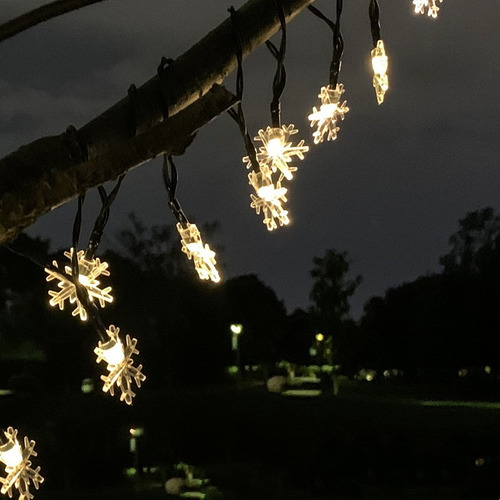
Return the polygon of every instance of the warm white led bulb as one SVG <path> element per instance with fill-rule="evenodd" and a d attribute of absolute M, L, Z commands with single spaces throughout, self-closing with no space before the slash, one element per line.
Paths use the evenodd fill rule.
<path fill-rule="evenodd" d="M 298 169 L 294 166 L 290 165 L 294 156 L 302 160 L 309 147 L 304 145 L 304 140 L 301 140 L 295 147 L 289 140 L 290 136 L 298 133 L 293 124 L 277 127 L 269 127 L 258 130 L 258 135 L 253 139 L 260 142 L 264 145 L 259 147 L 259 151 L 256 156 L 260 165 L 265 165 L 274 173 L 279 171 L 279 182 L 284 178 L 290 181 L 293 177 L 293 173 Z M 242 159 L 246 164 L 247 168 L 251 168 L 252 164 L 248 156 Z"/>
<path fill-rule="evenodd" d="M 181 237 L 182 251 L 187 255 L 188 259 L 193 260 L 194 265 L 200 279 L 210 280 L 216 283 L 220 281 L 220 276 L 216 266 L 215 252 L 210 249 L 209 245 L 203 243 L 200 232 L 195 224 L 188 223 L 185 227 L 179 223 L 175 225 Z"/>
<path fill-rule="evenodd" d="M 269 155 L 274 158 L 281 156 L 283 154 L 285 146 L 285 134 L 281 128 L 274 128 L 269 136 L 266 146 L 267 151 Z"/>
<path fill-rule="evenodd" d="M 438 12 L 440 10 L 437 4 L 438 1 L 442 4 L 443 0 L 413 0 L 414 9 L 416 13 L 424 14 L 427 7 L 427 15 L 433 18 L 437 18 Z"/>
<path fill-rule="evenodd" d="M 112 325 L 106 330 L 109 340 L 105 342 L 100 341 L 94 351 L 97 356 L 97 363 L 104 360 L 107 364 L 108 375 L 102 375 L 100 380 L 103 380 L 103 392 L 109 392 L 113 397 L 115 384 L 121 391 L 120 400 L 125 401 L 127 405 L 132 405 L 132 400 L 135 395 L 132 389 L 132 384 L 133 380 L 139 388 L 146 378 L 142 371 L 142 364 L 134 368 L 132 356 L 140 352 L 136 349 L 137 340 L 126 334 L 126 343 L 124 346 L 119 336 L 119 328 Z"/>
<path fill-rule="evenodd" d="M 345 101 L 341 104 L 340 99 L 344 91 L 343 84 L 338 84 L 334 87 L 330 85 L 322 87 L 318 97 L 322 100 L 319 108 L 313 107 L 313 111 L 308 117 L 311 123 L 311 127 L 317 127 L 313 133 L 314 143 L 318 144 L 326 138 L 328 141 L 336 139 L 339 128 L 336 123 L 338 119 L 344 120 L 344 116 L 349 110 Z"/>
<path fill-rule="evenodd" d="M 248 176 L 250 185 L 254 188 L 256 195 L 251 194 L 251 207 L 255 209 L 258 215 L 262 210 L 264 217 L 263 222 L 269 231 L 275 230 L 278 226 L 288 225 L 290 221 L 288 215 L 288 211 L 283 208 L 282 203 L 287 201 L 286 195 L 287 189 L 282 187 L 279 180 L 275 185 L 272 179 L 272 173 L 268 166 L 260 164 L 260 172 L 250 172 Z"/>
<path fill-rule="evenodd" d="M 381 104 L 384 100 L 385 94 L 389 87 L 387 72 L 388 66 L 388 58 L 385 51 L 384 43 L 382 40 L 378 40 L 375 48 L 371 52 L 373 75 L 373 86 L 375 90 L 378 104 Z"/>
<path fill-rule="evenodd" d="M 21 463 L 23 459 L 21 447 L 17 440 L 11 441 L 0 447 L 0 459 L 6 466 L 11 467 L 16 467 Z"/>
<path fill-rule="evenodd" d="M 79 274 L 78 280 L 82 285 L 86 287 L 89 286 L 90 282 L 90 280 L 88 276 L 83 274 Z"/>
<path fill-rule="evenodd" d="M 78 266 L 79 270 L 78 279 L 79 283 L 83 285 L 87 291 L 91 301 L 96 300 L 101 307 L 105 307 L 106 303 L 111 303 L 113 299 L 111 293 L 112 287 L 100 288 L 100 282 L 97 278 L 101 276 L 109 276 L 108 263 L 102 262 L 99 258 L 93 259 L 86 259 L 84 250 L 80 250 L 77 254 Z M 87 313 L 85 309 L 78 299 L 75 285 L 72 278 L 72 266 L 68 265 L 64 266 L 64 273 L 59 270 L 59 266 L 57 261 L 53 261 L 54 269 L 44 268 L 47 274 L 46 281 L 58 280 L 58 291 L 49 290 L 48 293 L 51 298 L 49 302 L 51 306 L 58 306 L 60 310 L 63 310 L 67 300 L 71 304 L 75 304 L 75 308 L 72 312 L 73 316 L 79 316 L 82 321 L 87 320 Z M 64 256 L 68 258 L 71 263 L 74 250 L 72 247 L 69 251 L 64 252 Z"/>
<path fill-rule="evenodd" d="M 12 498 L 14 489 L 17 489 L 19 493 L 19 500 L 30 500 L 34 497 L 30 491 L 31 482 L 38 490 L 39 484 L 43 483 L 44 479 L 40 474 L 40 467 L 32 469 L 32 457 L 36 457 L 38 453 L 34 452 L 35 442 L 24 437 L 23 447 L 17 440 L 17 431 L 10 426 L 4 433 L 7 442 L 0 446 L 0 459 L 5 465 L 5 477 L 0 476 L 0 482 L 1 486 L 0 493 L 6 495 Z"/>
<path fill-rule="evenodd" d="M 117 341 L 111 340 L 102 346 L 102 357 L 108 364 L 113 365 L 119 365 L 123 361 L 125 357 L 124 352 L 123 345 L 120 339 L 118 337 Z"/>

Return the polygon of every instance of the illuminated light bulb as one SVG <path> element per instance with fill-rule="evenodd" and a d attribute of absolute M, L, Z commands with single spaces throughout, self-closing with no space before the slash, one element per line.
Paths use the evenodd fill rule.
<path fill-rule="evenodd" d="M 17 489 L 20 495 L 19 500 L 32 500 L 33 496 L 29 489 L 32 482 L 37 490 L 40 484 L 45 480 L 40 474 L 40 467 L 33 469 L 31 466 L 31 457 L 38 455 L 34 450 L 35 442 L 24 437 L 24 449 L 19 443 L 17 439 L 17 431 L 10 427 L 4 433 L 8 442 L 0 446 L 0 459 L 5 465 L 5 469 L 6 477 L 0 477 L 1 488 L 0 493 L 13 497 L 13 488 Z"/>
<path fill-rule="evenodd" d="M 254 188 L 257 195 L 251 194 L 251 207 L 255 209 L 257 214 L 263 213 L 264 217 L 263 222 L 269 231 L 275 230 L 278 226 L 288 225 L 290 221 L 288 215 L 288 211 L 283 208 L 282 203 L 287 201 L 286 195 L 287 189 L 282 187 L 280 181 L 275 184 L 273 183 L 271 170 L 266 165 L 262 165 L 259 172 L 250 172 L 248 176 L 250 185 Z"/>
<path fill-rule="evenodd" d="M 414 9 L 416 13 L 424 14 L 427 7 L 427 15 L 433 18 L 437 18 L 438 12 L 440 10 L 436 2 L 442 3 L 444 0 L 413 0 Z"/>
<path fill-rule="evenodd" d="M 0 448 L 0 460 L 7 466 L 12 468 L 17 466 L 23 461 L 22 451 L 21 447 L 17 440 L 14 442 L 9 441 L 7 444 Z"/>
<path fill-rule="evenodd" d="M 104 360 L 107 364 L 108 375 L 102 375 L 100 380 L 103 380 L 103 392 L 108 392 L 114 397 L 114 386 L 118 387 L 121 391 L 120 400 L 131 406 L 135 394 L 132 390 L 132 383 L 134 380 L 138 388 L 146 378 L 142 371 L 142 364 L 134 368 L 132 355 L 140 353 L 136 348 L 137 340 L 131 339 L 129 335 L 126 335 L 126 343 L 124 346 L 119 336 L 119 328 L 112 325 L 106 331 L 110 339 L 105 342 L 100 341 L 94 351 L 97 356 L 97 363 Z"/>
<path fill-rule="evenodd" d="M 97 300 L 101 307 L 105 307 L 106 303 L 111 303 L 113 298 L 110 294 L 112 287 L 107 287 L 101 290 L 100 281 L 96 279 L 100 276 L 109 276 L 108 264 L 102 261 L 98 258 L 89 260 L 85 258 L 85 252 L 81 249 L 77 254 L 79 273 L 78 279 L 79 283 L 83 285 L 87 291 L 91 301 Z M 51 298 L 49 304 L 54 307 L 58 306 L 60 310 L 63 310 L 67 300 L 71 304 L 75 304 L 75 308 L 72 312 L 73 317 L 79 315 L 82 321 L 87 321 L 87 313 L 85 309 L 78 299 L 75 285 L 73 281 L 71 264 L 64 266 L 64 273 L 59 271 L 59 266 L 56 260 L 52 262 L 55 269 L 44 268 L 47 274 L 46 281 L 59 280 L 58 285 L 59 291 L 49 290 L 48 293 Z M 71 262 L 74 249 L 72 247 L 69 251 L 65 251 L 64 256 L 68 258 Z"/>
<path fill-rule="evenodd" d="M 281 128 L 273 128 L 268 135 L 268 141 L 266 145 L 266 148 L 268 155 L 274 158 L 281 156 L 283 154 L 285 145 L 285 134 Z"/>
<path fill-rule="evenodd" d="M 268 127 L 264 130 L 260 129 L 257 136 L 253 139 L 260 142 L 264 145 L 259 147 L 259 151 L 256 156 L 259 164 L 267 165 L 272 172 L 280 172 L 279 182 L 284 178 L 290 181 L 293 177 L 293 173 L 298 169 L 290 164 L 294 155 L 303 161 L 305 152 L 309 151 L 309 147 L 304 145 L 304 140 L 301 140 L 295 147 L 289 140 L 290 136 L 298 133 L 293 124 L 277 127 Z M 248 156 L 243 158 L 248 169 L 253 166 Z"/>
<path fill-rule="evenodd" d="M 337 133 L 340 129 L 337 125 L 337 119 L 343 120 L 345 114 L 350 110 L 346 105 L 347 102 L 340 103 L 340 98 L 345 91 L 343 84 L 338 84 L 334 87 L 330 85 L 322 87 L 318 97 L 322 100 L 319 109 L 313 106 L 313 111 L 308 117 L 311 123 L 311 127 L 316 127 L 316 131 L 313 132 L 314 143 L 318 144 L 324 140 L 325 136 L 328 141 L 337 139 Z"/>
<path fill-rule="evenodd" d="M 384 44 L 382 40 L 378 40 L 375 48 L 371 52 L 371 57 L 373 72 L 373 86 L 375 90 L 378 104 L 380 105 L 384 100 L 385 94 L 389 87 L 387 72 L 388 66 L 388 58 L 386 54 Z"/>
<path fill-rule="evenodd" d="M 110 365 L 119 365 L 123 361 L 125 357 L 124 352 L 123 345 L 119 337 L 116 342 L 112 340 L 102 345 L 102 349 L 103 351 L 102 356 L 104 360 Z"/>
<path fill-rule="evenodd" d="M 181 237 L 182 251 L 187 255 L 188 259 L 193 260 L 194 265 L 200 279 L 207 280 L 209 279 L 217 284 L 220 280 L 220 276 L 216 266 L 215 252 L 211 250 L 208 244 L 203 244 L 200 233 L 196 225 L 188 223 L 185 228 L 178 222 L 176 226 Z"/>

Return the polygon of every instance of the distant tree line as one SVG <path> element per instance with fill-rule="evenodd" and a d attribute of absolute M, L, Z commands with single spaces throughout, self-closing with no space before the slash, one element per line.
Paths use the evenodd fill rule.
<path fill-rule="evenodd" d="M 492 208 L 488 207 L 469 213 L 459 221 L 459 230 L 449 238 L 450 251 L 440 258 L 441 272 L 420 277 L 413 281 L 388 290 L 384 297 L 374 297 L 367 302 L 357 333 L 358 362 L 380 369 L 394 367 L 405 369 L 411 377 L 441 378 L 457 373 L 458 369 L 492 367 L 498 366 L 498 354 L 500 347 L 500 218 Z"/>
<path fill-rule="evenodd" d="M 500 343 L 500 219 L 490 207 L 466 214 L 459 222 L 459 230 L 450 237 L 450 251 L 440 258 L 442 271 L 390 289 L 381 297 L 373 297 L 367 302 L 361 319 L 357 323 L 349 316 L 349 300 L 361 282 L 361 276 L 351 277 L 348 253 L 327 249 L 322 257 L 313 258 L 311 306 L 288 314 L 274 291 L 253 274 L 235 277 L 217 285 L 199 281 L 192 266 L 181 251 L 175 227 L 162 225 L 148 227 L 131 214 L 129 227 L 118 233 L 118 246 L 100 256 L 110 264 L 111 276 L 105 280 L 113 289 L 116 301 L 102 310 L 103 320 L 138 338 L 139 358 L 145 366 L 149 387 L 160 387 L 166 384 L 191 384 L 221 381 L 227 366 L 235 363 L 235 353 L 231 350 L 230 323 L 241 323 L 245 329 L 240 341 L 241 363 L 269 366 L 283 359 L 299 364 L 330 362 L 340 365 L 345 374 L 353 374 L 363 367 L 378 369 L 401 368 L 410 376 L 440 377 L 463 367 L 495 365 Z M 60 312 L 49 307 L 44 273 L 38 264 L 63 259 L 62 250 L 50 256 L 49 242 L 21 235 L 15 245 L 32 257 L 31 261 L 0 246 L 0 383 L 5 384 L 12 373 L 11 365 L 22 360 L 23 368 L 37 366 L 43 373 L 35 375 L 40 384 L 44 378 L 55 388 L 78 388 L 83 377 L 99 377 L 93 349 L 98 339 L 92 326 L 73 319 L 68 311 Z M 328 358 L 312 357 L 310 350 L 319 332 L 329 343 Z M 217 223 L 204 226 L 205 234 L 216 234 Z"/>

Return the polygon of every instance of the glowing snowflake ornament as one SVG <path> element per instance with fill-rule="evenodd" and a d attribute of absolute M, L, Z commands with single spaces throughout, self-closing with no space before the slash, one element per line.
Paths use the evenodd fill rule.
<path fill-rule="evenodd" d="M 256 195 L 251 194 L 251 207 L 255 209 L 258 215 L 262 210 L 264 217 L 264 223 L 270 232 L 278 227 L 277 221 L 280 226 L 289 225 L 288 211 L 283 208 L 282 203 L 287 201 L 286 195 L 287 189 L 282 187 L 280 181 L 274 184 L 272 178 L 272 173 L 268 167 L 261 165 L 261 170 L 257 172 L 252 171 L 248 176 L 250 185 L 254 188 Z"/>
<path fill-rule="evenodd" d="M 103 392 L 109 392 L 114 397 L 114 386 L 120 387 L 121 393 L 120 400 L 131 406 L 135 394 L 132 390 L 132 380 L 134 380 L 138 388 L 146 378 L 142 371 L 142 364 L 134 368 L 132 355 L 140 352 L 136 349 L 137 339 L 131 339 L 129 335 L 126 335 L 126 345 L 124 346 L 119 336 L 119 328 L 112 325 L 106 330 L 109 337 L 107 342 L 99 341 L 98 346 L 94 350 L 97 356 L 97 364 L 103 359 L 107 364 L 108 375 L 102 375 L 100 380 L 103 380 Z"/>
<path fill-rule="evenodd" d="M 320 108 L 313 107 L 313 113 L 307 117 L 311 122 L 311 127 L 318 127 L 313 133 L 314 143 L 317 144 L 324 141 L 325 135 L 328 141 L 336 139 L 339 128 L 336 121 L 339 119 L 343 120 L 345 114 L 350 110 L 346 105 L 346 101 L 340 103 L 341 96 L 345 92 L 343 84 L 338 84 L 334 87 L 330 85 L 322 87 L 318 96 L 321 100 Z"/>
<path fill-rule="evenodd" d="M 34 498 L 29 489 L 31 481 L 37 490 L 40 483 L 43 483 L 44 479 L 40 474 L 40 466 L 33 470 L 30 458 L 38 454 L 34 451 L 35 441 L 30 441 L 26 436 L 24 439 L 24 449 L 19 443 L 17 439 L 17 431 L 10 427 L 4 433 L 7 443 L 0 445 L 0 459 L 5 465 L 6 477 L 0 477 L 1 489 L 1 494 L 8 494 L 9 498 L 12 498 L 14 488 L 18 490 L 20 494 L 19 500 L 30 500 Z"/>
<path fill-rule="evenodd" d="M 259 147 L 259 151 L 256 156 L 259 164 L 268 166 L 272 172 L 280 172 L 279 182 L 284 178 L 291 180 L 297 168 L 290 165 L 293 155 L 302 160 L 309 147 L 304 145 L 304 140 L 301 140 L 295 147 L 289 141 L 289 137 L 299 132 L 292 123 L 287 126 L 283 124 L 282 127 L 267 127 L 265 131 L 262 129 L 258 131 L 258 135 L 253 140 L 262 142 L 263 146 Z M 252 167 L 249 156 L 243 158 L 243 161 L 247 163 L 247 168 Z"/>
<path fill-rule="evenodd" d="M 207 280 L 209 279 L 216 283 L 220 281 L 220 276 L 216 266 L 215 252 L 211 250 L 208 244 L 203 244 L 200 233 L 196 225 L 188 223 L 185 228 L 178 222 L 176 226 L 181 237 L 182 251 L 187 255 L 188 259 L 193 260 L 194 265 L 200 279 Z"/>
<path fill-rule="evenodd" d="M 101 282 L 96 279 L 100 276 L 109 276 L 108 265 L 106 262 L 101 262 L 99 258 L 88 260 L 85 257 L 85 252 L 81 249 L 77 254 L 79 270 L 79 276 L 78 280 L 87 290 L 90 300 L 96 299 L 102 307 L 114 300 L 110 293 L 113 288 L 109 287 L 102 289 L 99 286 Z M 78 299 L 75 285 L 73 282 L 71 265 L 64 266 L 64 273 L 57 271 L 59 267 L 57 261 L 53 261 L 53 265 L 56 269 L 44 268 L 47 274 L 46 281 L 59 280 L 58 284 L 59 290 L 57 291 L 49 290 L 48 294 L 52 297 L 48 303 L 52 306 L 58 306 L 60 310 L 64 310 L 65 302 L 68 300 L 70 304 L 75 304 L 75 308 L 72 312 L 73 317 L 79 315 L 82 321 L 87 321 L 87 313 L 85 309 Z M 72 247 L 69 251 L 64 252 L 64 256 L 68 258 L 71 262 L 74 250 Z"/>
<path fill-rule="evenodd" d="M 427 15 L 433 18 L 437 18 L 438 12 L 440 10 L 436 2 L 442 3 L 444 0 L 413 0 L 414 9 L 416 13 L 424 14 L 427 7 Z"/>
<path fill-rule="evenodd" d="M 384 100 L 385 94 L 389 87 L 387 72 L 388 66 L 388 58 L 386 54 L 384 44 L 382 40 L 378 40 L 375 48 L 371 52 L 371 59 L 373 71 L 373 86 L 375 90 L 378 104 L 380 105 Z"/>

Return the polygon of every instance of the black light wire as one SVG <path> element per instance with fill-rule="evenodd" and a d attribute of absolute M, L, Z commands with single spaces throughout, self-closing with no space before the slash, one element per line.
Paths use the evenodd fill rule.
<path fill-rule="evenodd" d="M 72 274 L 71 278 L 75 288 L 78 301 L 79 301 L 84 308 L 88 316 L 94 324 L 101 341 L 106 342 L 108 339 L 106 328 L 99 314 L 98 308 L 90 298 L 87 290 L 79 281 L 78 249 L 78 245 L 81 228 L 82 214 L 83 205 L 85 198 L 85 194 L 78 196 L 78 207 L 73 226 L 72 241 L 72 257 L 71 261 L 72 265 Z"/>
<path fill-rule="evenodd" d="M 168 205 L 176 219 L 183 229 L 187 228 L 189 221 L 184 213 L 180 204 L 176 197 L 176 192 L 178 181 L 178 173 L 171 154 L 169 155 L 163 154 L 162 177 L 169 198 Z M 173 59 L 162 57 L 158 70 L 158 75 L 160 79 L 161 87 L 161 95 L 163 107 L 162 111 L 164 122 L 168 119 L 169 114 L 168 69 L 172 63 Z"/>
<path fill-rule="evenodd" d="M 377 0 L 370 0 L 369 9 L 369 13 L 373 46 L 376 47 L 378 42 L 381 38 L 380 32 L 379 11 L 379 6 Z"/>
<path fill-rule="evenodd" d="M 93 259 L 101 240 L 104 229 L 108 221 L 110 213 L 110 208 L 116 197 L 126 174 L 122 174 L 119 178 L 115 186 L 108 196 L 107 192 L 103 186 L 99 186 L 98 190 L 101 200 L 102 205 L 99 214 L 96 219 L 89 241 L 85 256 L 89 260 Z"/>
<path fill-rule="evenodd" d="M 168 206 L 174 215 L 179 224 L 185 229 L 187 228 L 189 221 L 184 213 L 180 204 L 176 197 L 176 191 L 178 180 L 178 176 L 176 167 L 173 161 L 172 155 L 164 155 L 162 172 L 163 174 L 163 179 L 169 198 Z"/>
<path fill-rule="evenodd" d="M 157 69 L 157 73 L 160 80 L 160 88 L 161 94 L 162 110 L 163 120 L 166 121 L 169 115 L 169 106 L 168 83 L 168 69 L 170 65 L 175 61 L 170 58 L 162 57 L 161 61 Z"/>
<path fill-rule="evenodd" d="M 272 124 L 273 128 L 281 128 L 281 118 L 280 99 L 286 83 L 286 73 L 284 65 L 284 61 L 286 50 L 286 43 L 287 39 L 285 14 L 281 0 L 275 0 L 277 15 L 280 23 L 281 31 L 281 37 L 279 49 L 270 41 L 266 41 L 266 46 L 277 61 L 277 67 L 273 82 L 273 98 L 270 107 Z"/>
<path fill-rule="evenodd" d="M 242 105 L 244 82 L 242 64 L 243 59 L 242 54 L 242 43 L 238 27 L 237 13 L 232 5 L 228 10 L 230 14 L 235 42 L 237 63 L 238 62 L 236 82 L 236 94 L 239 102 L 238 102 L 236 110 L 231 107 L 228 111 L 229 116 L 238 124 L 240 132 L 244 140 L 245 148 L 250 160 L 253 171 L 257 173 L 260 169 L 256 154 L 256 150 L 248 131 Z"/>
<path fill-rule="evenodd" d="M 336 0 L 336 21 L 335 23 L 328 18 L 317 8 L 311 5 L 308 6 L 308 10 L 321 19 L 326 22 L 328 26 L 332 29 L 333 35 L 333 50 L 332 59 L 330 67 L 329 84 L 334 87 L 336 87 L 340 70 L 342 54 L 343 54 L 344 44 L 343 38 L 340 29 L 340 22 L 343 6 L 343 0 Z"/>

